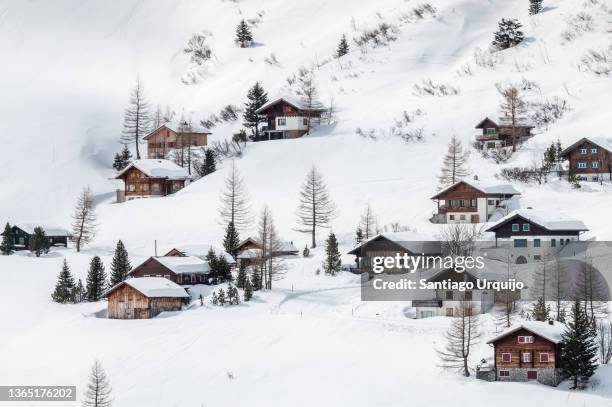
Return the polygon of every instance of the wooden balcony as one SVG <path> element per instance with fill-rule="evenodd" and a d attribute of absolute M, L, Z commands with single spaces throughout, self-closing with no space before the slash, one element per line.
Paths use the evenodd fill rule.
<path fill-rule="evenodd" d="M 412 307 L 419 307 L 424 308 L 422 307 L 438 308 L 442 308 L 443 301 L 441 300 L 412 300 Z"/>

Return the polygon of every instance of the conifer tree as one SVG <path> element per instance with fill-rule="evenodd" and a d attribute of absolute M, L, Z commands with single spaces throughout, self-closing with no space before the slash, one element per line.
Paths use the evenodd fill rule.
<path fill-rule="evenodd" d="M 204 157 L 202 160 L 201 165 L 199 171 L 198 170 L 199 175 L 203 177 L 212 173 L 216 171 L 216 160 L 214 151 L 210 148 L 207 148 L 204 153 Z"/>
<path fill-rule="evenodd" d="M 136 153 L 136 159 L 140 159 L 140 145 L 144 136 L 146 135 L 151 119 L 149 108 L 149 104 L 144 94 L 144 90 L 138 78 L 130 98 L 129 104 L 125 111 L 124 116 L 123 133 L 122 131 L 121 141 L 126 144 L 134 144 Z"/>
<path fill-rule="evenodd" d="M 444 157 L 440 175 L 438 176 L 440 189 L 447 187 L 454 184 L 469 174 L 469 170 L 467 166 L 468 157 L 470 152 L 464 151 L 462 143 L 454 135 L 448 145 L 448 149 L 446 154 Z"/>
<path fill-rule="evenodd" d="M 339 58 L 349 53 L 349 45 L 346 39 L 346 36 L 343 34 L 339 43 L 338 47 L 336 51 L 336 57 Z"/>
<path fill-rule="evenodd" d="M 252 298 L 253 294 L 253 287 L 250 280 L 247 278 L 245 282 L 244 291 L 244 301 L 247 302 Z"/>
<path fill-rule="evenodd" d="M 309 249 L 307 244 L 306 244 L 302 254 L 303 254 L 303 258 L 304 256 L 305 258 L 310 256 L 310 249 Z"/>
<path fill-rule="evenodd" d="M 244 262 L 240 262 L 238 273 L 236 280 L 236 285 L 238 288 L 245 289 L 248 278 L 246 271 L 246 266 Z"/>
<path fill-rule="evenodd" d="M 114 157 L 113 167 L 116 171 L 120 171 L 124 169 L 130 162 L 132 157 L 131 153 L 126 144 L 124 144 L 124 146 L 121 152 L 120 153 L 116 153 Z"/>
<path fill-rule="evenodd" d="M 71 297 L 71 301 L 74 303 L 80 303 L 85 301 L 87 296 L 87 293 L 81 279 L 78 279 L 77 285 L 73 288 Z"/>
<path fill-rule="evenodd" d="M 66 259 L 64 259 L 62 269 L 58 275 L 56 284 L 55 289 L 51 296 L 52 296 L 53 301 L 60 303 L 65 303 L 69 302 L 73 300 L 73 290 L 75 287 L 74 279 L 71 273 Z"/>
<path fill-rule="evenodd" d="M 546 305 L 546 303 L 541 296 L 534 305 L 532 313 L 534 320 L 539 321 L 548 321 L 550 317 L 550 307 Z"/>
<path fill-rule="evenodd" d="M 40 227 L 35 227 L 32 235 L 29 241 L 29 250 L 34 253 L 36 257 L 40 257 L 42 253 L 45 254 L 49 252 L 50 246 L 50 242 L 46 235 L 45 231 Z"/>
<path fill-rule="evenodd" d="M 334 275 L 341 271 L 341 257 L 340 253 L 338 249 L 338 243 L 336 238 L 333 232 L 330 233 L 326 241 L 325 255 L 325 259 L 323 264 L 323 268 L 326 274 Z"/>
<path fill-rule="evenodd" d="M 249 90 L 247 94 L 247 101 L 245 105 L 243 116 L 243 125 L 251 130 L 251 139 L 255 141 L 259 140 L 259 130 L 260 124 L 266 122 L 267 118 L 256 113 L 257 110 L 267 103 L 268 99 L 268 95 L 258 81 Z"/>
<path fill-rule="evenodd" d="M 95 235 L 96 226 L 96 215 L 94 210 L 93 195 L 89 187 L 84 188 L 79 197 L 72 216 L 73 222 L 72 220 L 70 240 L 75 242 L 77 252 L 80 252 L 80 250 L 83 246 L 91 241 Z"/>
<path fill-rule="evenodd" d="M 225 292 L 222 287 L 221 289 L 219 289 L 217 297 L 217 301 L 220 306 L 224 306 L 227 300 Z"/>
<path fill-rule="evenodd" d="M 105 268 L 99 256 L 94 256 L 91 261 L 86 281 L 86 289 L 88 301 L 93 302 L 99 301 L 102 297 L 107 285 L 107 277 L 105 272 Z"/>
<path fill-rule="evenodd" d="M 529 11 L 530 15 L 534 15 L 539 13 L 541 12 L 543 8 L 542 6 L 543 0 L 529 0 L 530 4 Z"/>
<path fill-rule="evenodd" d="M 562 334 L 561 341 L 561 367 L 565 375 L 570 378 L 572 384 L 571 389 L 583 389 L 590 378 L 594 373 L 597 367 L 596 363 L 597 347 L 593 326 L 584 310 L 582 309 L 579 301 L 575 301 L 572 307 L 571 316 L 571 320 L 567 325 L 566 331 Z"/>
<path fill-rule="evenodd" d="M 129 259 L 128 253 L 122 241 L 119 240 L 116 246 L 110 268 L 111 268 L 110 283 L 111 287 L 125 280 L 128 274 L 132 268 Z"/>
<path fill-rule="evenodd" d="M 226 252 L 230 254 L 235 258 L 237 254 L 236 250 L 240 242 L 238 233 L 234 226 L 233 222 L 229 221 L 226 231 L 225 237 L 223 243 Z"/>
<path fill-rule="evenodd" d="M 250 46 L 253 41 L 253 36 L 249 27 L 243 18 L 236 28 L 236 37 L 235 41 L 238 43 L 241 48 L 245 48 Z"/>
<path fill-rule="evenodd" d="M 307 233 L 311 235 L 311 247 L 316 249 L 316 234 L 318 228 L 326 228 L 330 227 L 330 223 L 336 214 L 336 207 L 330 197 L 322 176 L 313 164 L 309 171 L 303 184 L 300 193 L 300 202 L 297 213 L 298 221 L 302 228 L 297 230 L 303 233 Z"/>
<path fill-rule="evenodd" d="M 501 22 L 499 22 L 499 28 L 497 32 L 495 32 L 495 37 L 493 44 L 496 48 L 500 50 L 504 50 L 512 47 L 517 45 L 522 42 L 524 37 L 523 32 L 519 30 L 522 26 L 518 20 L 514 19 L 507 19 L 502 18 Z"/>
<path fill-rule="evenodd" d="M 250 283 L 251 281 L 252 290 L 255 291 L 262 289 L 262 282 L 261 273 L 258 269 L 253 269 L 251 276 Z"/>
<path fill-rule="evenodd" d="M 5 226 L 4 231 L 2 234 L 2 240 L 0 244 L 0 255 L 9 255 L 14 252 L 13 236 L 12 229 L 8 221 Z"/>
<path fill-rule="evenodd" d="M 112 406 L 111 389 L 107 376 L 100 363 L 96 359 L 92 367 L 88 384 L 84 395 L 84 399 L 82 403 L 83 407 L 108 407 Z"/>
<path fill-rule="evenodd" d="M 355 237 L 355 241 L 356 245 L 359 245 L 364 241 L 364 237 L 363 232 L 360 226 L 358 226 L 356 230 Z"/>
<path fill-rule="evenodd" d="M 216 273 L 222 281 L 232 281 L 233 277 L 231 273 L 231 266 L 228 262 L 224 255 L 218 256 Z"/>

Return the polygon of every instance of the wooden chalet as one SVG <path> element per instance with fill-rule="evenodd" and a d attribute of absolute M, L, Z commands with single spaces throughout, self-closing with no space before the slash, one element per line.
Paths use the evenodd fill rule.
<path fill-rule="evenodd" d="M 124 190 L 117 190 L 117 202 L 122 202 L 133 199 L 155 197 L 162 197 L 176 192 L 185 187 L 186 183 L 192 179 L 187 170 L 168 160 L 154 159 L 141 159 L 132 162 L 115 176 L 115 179 L 121 179 L 124 183 Z"/>
<path fill-rule="evenodd" d="M 511 119 L 504 117 L 500 117 L 496 115 L 489 115 L 474 127 L 483 131 L 476 135 L 476 143 L 480 149 L 487 149 L 510 146 L 512 145 L 513 135 L 513 129 Z M 516 145 L 520 144 L 528 138 L 532 137 L 532 131 L 535 126 L 526 120 L 517 121 L 514 130 L 516 133 Z"/>
<path fill-rule="evenodd" d="M 232 255 L 228 253 L 223 250 L 211 245 L 207 244 L 195 244 L 191 245 L 185 245 L 175 246 L 170 249 L 163 257 L 197 257 L 205 261 L 210 250 L 213 250 L 217 257 L 223 257 L 230 265 L 234 265 L 236 262 Z"/>
<path fill-rule="evenodd" d="M 603 139 L 598 139 L 582 138 L 562 151 L 561 155 L 564 159 L 569 161 L 569 168 L 574 171 L 580 181 L 596 181 L 611 180 L 612 168 L 612 141 Z"/>
<path fill-rule="evenodd" d="M 115 319 L 147 319 L 152 318 L 164 311 L 180 311 L 185 300 L 190 297 L 184 288 L 164 278 L 154 277 L 145 277 L 143 278 L 130 278 L 116 285 L 108 290 L 105 295 L 108 301 L 108 318 Z"/>
<path fill-rule="evenodd" d="M 486 185 L 477 181 L 471 182 L 462 180 L 442 190 L 430 198 L 437 202 L 437 211 L 430 220 L 435 223 L 480 223 L 487 222 L 495 212 L 506 207 L 508 199 L 520 194 L 511 184 L 490 185 Z"/>
<path fill-rule="evenodd" d="M 168 158 L 168 153 L 176 149 L 207 146 L 207 137 L 213 133 L 209 129 L 202 127 L 194 127 L 185 122 L 170 122 L 162 125 L 148 134 L 143 138 L 147 144 L 147 157 L 153 159 L 163 159 Z"/>
<path fill-rule="evenodd" d="M 309 122 L 319 121 L 321 114 L 327 109 L 319 104 L 316 106 L 306 106 L 303 101 L 292 96 L 284 96 L 267 103 L 258 109 L 256 113 L 267 118 L 267 123 L 262 130 L 262 135 L 258 141 L 263 140 L 269 140 L 293 138 L 297 138 L 303 136 L 309 130 Z"/>
<path fill-rule="evenodd" d="M 170 256 L 166 257 L 151 257 L 130 271 L 129 276 L 134 278 L 151 277 L 158 277 L 165 278 L 177 284 L 184 285 L 205 284 L 209 284 L 211 278 L 209 265 L 205 260 L 192 256 Z"/>
<path fill-rule="evenodd" d="M 260 242 L 256 239 L 252 237 L 249 237 L 239 243 L 236 249 L 236 259 L 239 264 L 254 265 L 262 260 L 262 247 Z M 299 250 L 293 245 L 293 242 L 281 241 L 276 244 L 272 252 L 272 257 L 291 256 L 296 256 L 299 254 Z"/>
<path fill-rule="evenodd" d="M 46 225 L 41 225 L 34 223 L 21 223 L 12 225 L 11 232 L 12 242 L 15 250 L 27 250 L 29 247 L 29 243 L 36 227 L 41 227 L 45 232 L 45 234 L 48 239 L 51 246 L 62 247 L 67 247 L 67 245 L 69 234 L 68 230 L 56 226 Z M 0 235 L 4 236 L 4 231 Z"/>
<path fill-rule="evenodd" d="M 564 324 L 552 320 L 543 322 L 539 321 L 527 321 L 507 329 L 487 342 L 494 348 L 494 374 L 491 380 L 504 381 L 537 381 L 544 384 L 555 386 L 563 379 L 560 367 L 561 336 L 566 328 Z"/>
<path fill-rule="evenodd" d="M 570 218 L 562 214 L 536 210 L 529 208 L 514 210 L 486 230 L 495 234 L 496 246 L 510 247 L 517 264 L 526 263 L 530 260 L 538 260 L 549 251 L 556 251 L 573 241 L 579 240 L 582 233 L 589 230 L 582 221 Z"/>

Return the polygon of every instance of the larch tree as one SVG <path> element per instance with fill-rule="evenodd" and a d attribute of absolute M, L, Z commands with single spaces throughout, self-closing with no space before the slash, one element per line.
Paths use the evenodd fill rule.
<path fill-rule="evenodd" d="M 506 19 L 502 18 L 501 22 L 498 23 L 498 31 L 495 31 L 493 45 L 499 50 L 504 50 L 515 46 L 522 42 L 524 38 L 524 34 L 520 29 L 522 26 L 518 20 L 514 19 Z"/>
<path fill-rule="evenodd" d="M 121 140 L 124 144 L 134 144 L 136 153 L 136 159 L 140 159 L 141 157 L 139 148 L 143 138 L 146 134 L 151 123 L 151 117 L 149 109 L 149 104 L 145 96 L 143 87 L 138 77 L 135 87 L 131 94 L 129 104 L 125 111 L 123 129 Z"/>
<path fill-rule="evenodd" d="M 88 383 L 84 395 L 84 399 L 82 403 L 83 407 L 108 407 L 112 406 L 111 389 L 108 378 L 99 361 L 95 360 L 93 365 L 90 374 Z"/>
<path fill-rule="evenodd" d="M 245 104 L 243 115 L 243 125 L 251 130 L 251 139 L 255 141 L 259 140 L 259 130 L 260 124 L 266 122 L 267 118 L 255 112 L 264 105 L 268 100 L 268 96 L 267 94 L 259 82 L 256 82 L 254 86 L 247 92 L 247 101 Z"/>
<path fill-rule="evenodd" d="M 50 246 L 49 238 L 47 237 L 45 232 L 42 227 L 38 226 L 39 227 L 35 227 L 32 235 L 29 241 L 29 248 L 30 252 L 34 253 L 36 257 L 40 257 L 41 255 L 49 252 Z"/>
<path fill-rule="evenodd" d="M 563 372 L 571 381 L 571 389 L 584 389 L 589 380 L 594 373 L 597 367 L 596 361 L 597 353 L 597 347 L 594 328 L 585 311 L 581 306 L 580 301 L 575 301 L 572 307 L 571 315 L 571 319 L 567 325 L 566 331 L 561 335 L 561 368 Z"/>
<path fill-rule="evenodd" d="M 343 34 L 341 38 L 338 46 L 336 52 L 336 57 L 339 58 L 349 53 L 350 48 L 345 35 Z"/>
<path fill-rule="evenodd" d="M 260 268 L 263 288 L 268 289 L 272 289 L 272 281 L 276 279 L 284 272 L 285 268 L 281 258 L 273 254 L 280 249 L 280 245 L 271 210 L 265 205 L 260 214 L 258 226 L 258 239 L 261 246 L 261 251 Z"/>
<path fill-rule="evenodd" d="M 111 270 L 110 279 L 110 286 L 113 286 L 125 280 L 132 268 L 129 259 L 128 253 L 122 241 L 120 239 L 117 243 L 112 261 L 110 266 Z"/>
<path fill-rule="evenodd" d="M 241 48 L 245 48 L 250 47 L 253 42 L 253 36 L 251 30 L 249 26 L 243 18 L 240 22 L 236 28 L 236 36 L 235 41 Z"/>
<path fill-rule="evenodd" d="M 107 287 L 107 278 L 104 266 L 99 256 L 94 256 L 91 261 L 86 280 L 86 289 L 88 301 L 93 302 L 99 301 L 102 297 L 104 292 Z"/>
<path fill-rule="evenodd" d="M 314 165 L 313 165 L 307 174 L 301 189 L 297 216 L 300 227 L 299 232 L 311 234 L 311 248 L 316 248 L 316 234 L 318 228 L 329 228 L 331 220 L 336 216 L 337 212 L 336 207 L 330 197 L 329 193 L 321 175 Z"/>
<path fill-rule="evenodd" d="M 500 112 L 504 115 L 508 122 L 508 126 L 510 130 L 511 134 L 512 151 L 515 152 L 518 140 L 519 125 L 523 124 L 526 120 L 528 109 L 527 103 L 523 99 L 518 88 L 513 85 L 506 87 L 497 87 L 502 97 L 502 101 L 500 105 Z"/>
<path fill-rule="evenodd" d="M 378 233 L 378 221 L 376 216 L 373 212 L 371 205 L 368 203 L 364 212 L 361 216 L 359 225 L 358 230 L 360 230 L 362 235 L 361 236 L 361 240 L 367 240 L 374 236 Z"/>
<path fill-rule="evenodd" d="M 71 273 L 66 259 L 64 259 L 62 269 L 58 275 L 56 285 L 54 291 L 51 296 L 54 302 L 62 303 L 66 303 L 71 301 L 73 297 L 73 292 L 75 285 L 74 278 Z"/>
<path fill-rule="evenodd" d="M 314 74 L 310 71 L 302 69 L 298 77 L 298 93 L 300 97 L 302 106 L 306 113 L 306 134 L 309 134 L 312 127 L 313 111 L 323 110 L 323 106 L 319 99 L 318 92 L 315 81 Z"/>
<path fill-rule="evenodd" d="M 467 164 L 469 156 L 469 152 L 464 150 L 462 143 L 454 135 L 449 142 L 447 152 L 444 157 L 440 175 L 438 176 L 440 190 L 454 184 L 471 173 L 470 172 Z"/>
<path fill-rule="evenodd" d="M 341 257 L 340 253 L 338 249 L 338 242 L 333 232 L 330 232 L 325 245 L 325 257 L 323 263 L 323 268 L 325 273 L 333 276 L 341 271 Z"/>
<path fill-rule="evenodd" d="M 13 253 L 14 249 L 13 236 L 12 229 L 8 221 L 5 226 L 4 230 L 2 234 L 2 240 L 0 244 L 0 255 L 9 255 Z"/>
<path fill-rule="evenodd" d="M 481 336 L 478 315 L 472 315 L 472 307 L 469 302 L 462 302 L 459 306 L 455 308 L 455 315 L 448 330 L 445 335 L 447 343 L 444 350 L 437 351 L 442 363 L 441 366 L 445 368 L 454 369 L 459 371 L 466 377 L 470 377 L 469 359 L 471 351 L 478 343 Z"/>
<path fill-rule="evenodd" d="M 97 225 L 96 222 L 96 217 L 93 200 L 93 195 L 89 187 L 85 187 L 82 191 L 77 201 L 72 217 L 70 240 L 74 242 L 76 246 L 76 251 L 79 253 L 82 247 L 92 241 L 95 235 Z"/>
<path fill-rule="evenodd" d="M 244 186 L 244 181 L 234 161 L 232 161 L 229 173 L 226 179 L 224 188 L 220 196 L 221 206 L 219 211 L 221 223 L 225 228 L 231 222 L 238 232 L 248 229 L 252 222 L 250 213 L 251 209 L 250 204 L 249 197 Z"/>
<path fill-rule="evenodd" d="M 542 7 L 543 0 L 529 0 L 530 5 L 529 7 L 529 11 L 530 15 L 532 15 L 539 14 L 543 9 L 543 5 Z"/>

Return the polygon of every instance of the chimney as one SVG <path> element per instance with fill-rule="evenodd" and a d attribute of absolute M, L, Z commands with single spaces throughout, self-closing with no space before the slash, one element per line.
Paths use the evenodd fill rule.
<path fill-rule="evenodd" d="M 478 181 L 479 179 L 478 175 L 476 173 L 473 178 L 475 180 L 473 181 Z"/>

